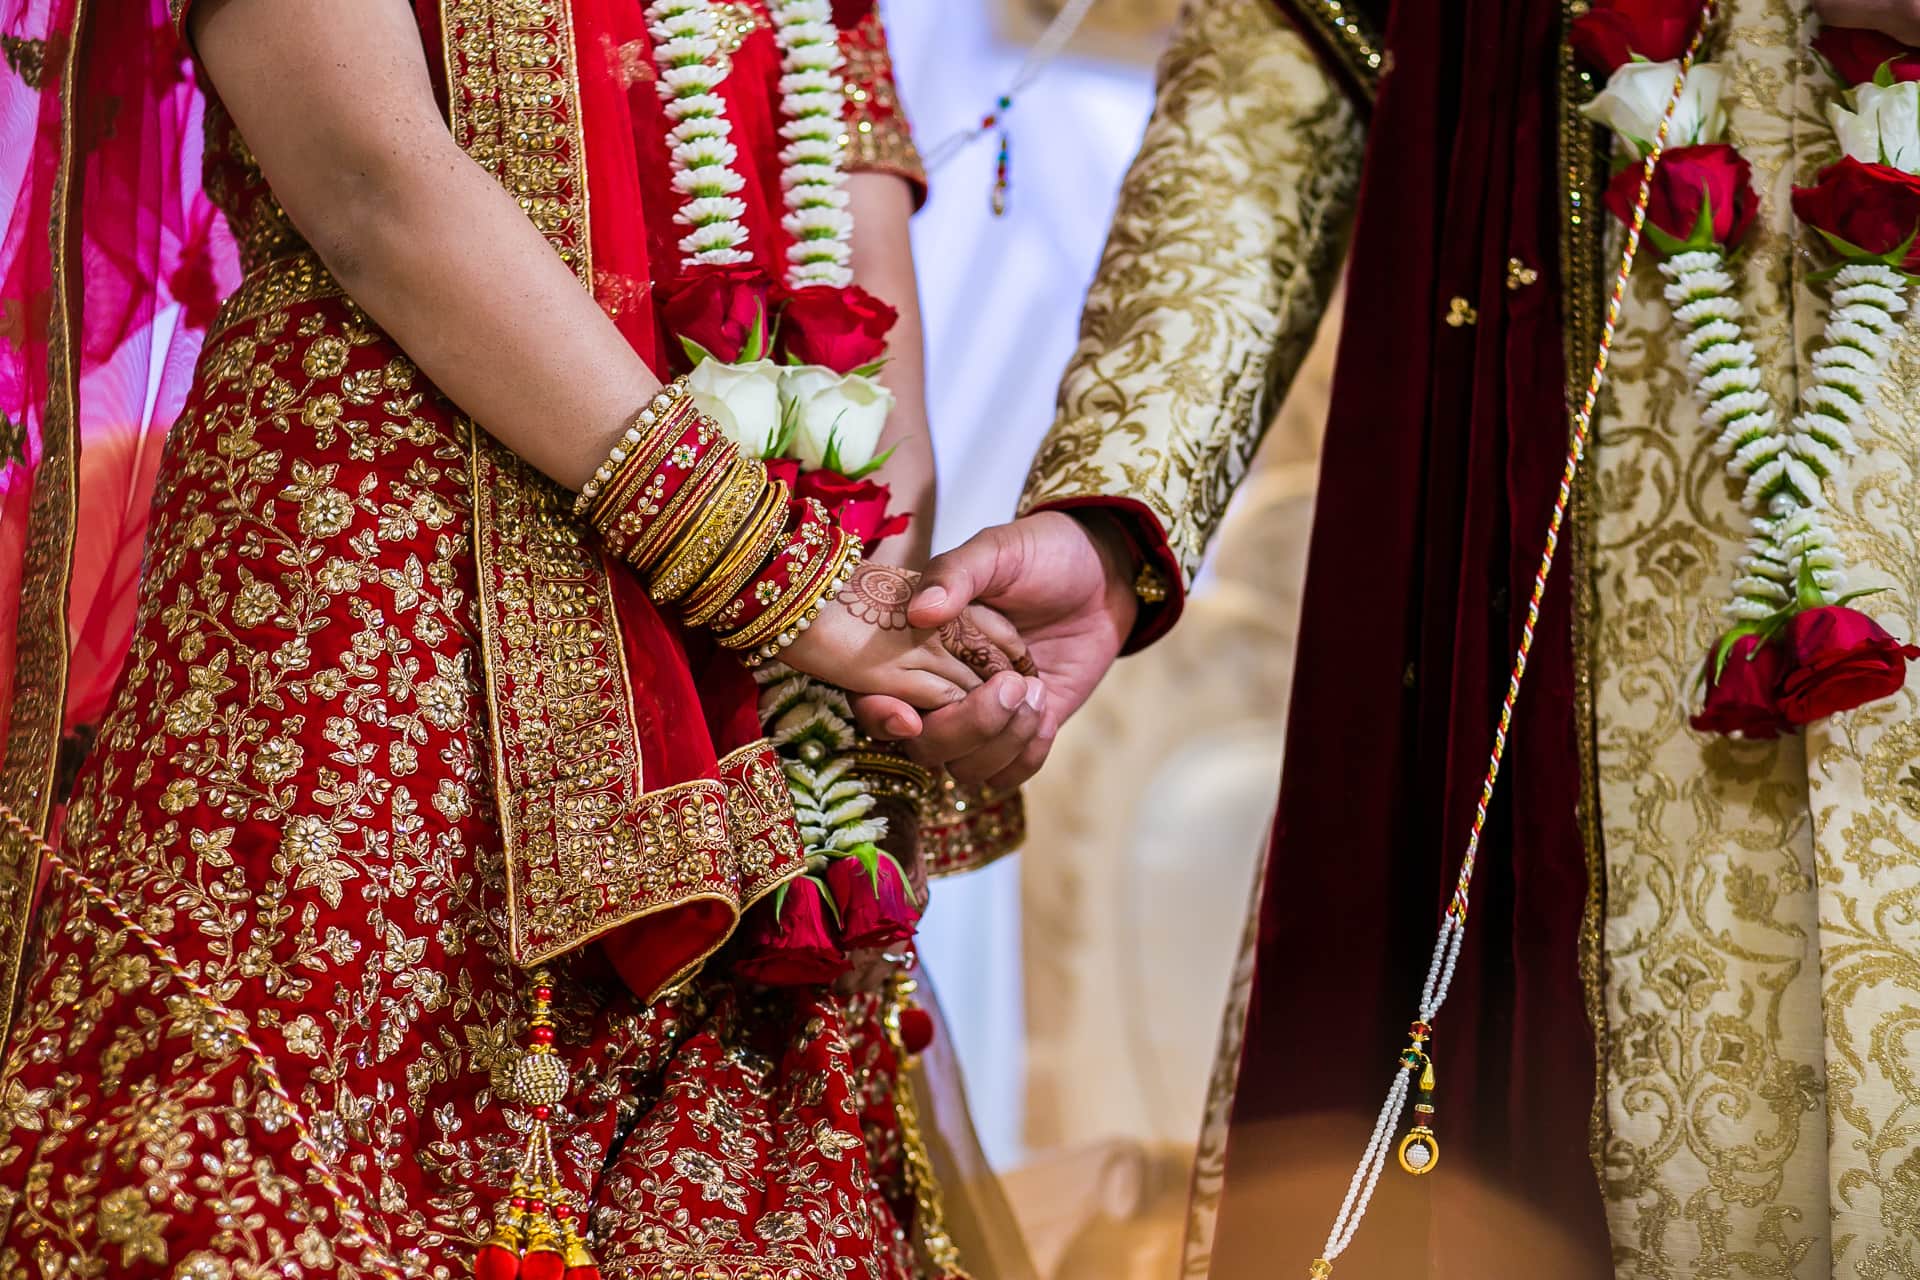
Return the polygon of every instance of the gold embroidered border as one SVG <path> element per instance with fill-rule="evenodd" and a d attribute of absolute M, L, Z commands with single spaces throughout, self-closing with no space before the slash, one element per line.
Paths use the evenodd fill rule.
<path fill-rule="evenodd" d="M 928 176 L 896 92 L 890 53 L 880 13 L 876 7 L 851 28 L 841 31 L 839 41 L 844 60 L 842 74 L 847 101 L 844 113 L 848 141 L 843 165 L 850 171 L 890 172 L 924 188 Z"/>
<path fill-rule="evenodd" d="M 451 131 L 464 152 L 497 177 L 587 288 L 593 283 L 586 162 L 580 116 L 576 53 L 568 0 L 440 0 Z"/>
<path fill-rule="evenodd" d="M 327 269 L 311 251 L 273 260 L 248 273 L 239 286 L 222 304 L 209 331 L 209 343 L 231 328 L 277 310 L 300 303 L 341 296 L 343 291 Z"/>
<path fill-rule="evenodd" d="M 1586 466 L 1577 477 L 1569 539 L 1573 666 L 1579 781 L 1577 815 L 1587 871 L 1587 892 L 1578 941 L 1578 965 L 1594 1046 L 1595 1078 L 1589 1125 L 1589 1157 L 1605 1192 L 1604 1150 L 1608 1123 L 1607 1096 L 1608 1037 L 1604 985 L 1604 921 L 1605 859 L 1600 807 L 1593 669 L 1593 640 L 1597 611 L 1591 570 L 1596 506 L 1595 467 Z M 1563 0 L 1558 114 L 1561 209 L 1562 323 L 1569 403 L 1583 391 L 1600 332 L 1605 216 L 1601 207 L 1604 153 L 1596 146 L 1597 127 L 1578 111 L 1596 89 L 1566 39 L 1573 19 L 1586 8 L 1583 0 Z M 1589 459 L 1597 453 L 1597 439 L 1589 444 Z"/>
<path fill-rule="evenodd" d="M 75 93 L 85 40 L 86 0 L 76 0 L 60 81 L 61 143 L 50 206 L 51 284 L 47 403 L 41 423 L 41 455 L 33 474 L 16 639 L 13 702 L 0 774 L 0 800 L 40 835 L 48 834 L 59 760 L 69 661 L 66 609 L 76 528 L 77 392 L 74 353 L 78 324 L 80 238 L 75 221 L 84 182 L 83 169 L 75 164 Z M 10 839 L 0 842 L 0 1034 L 11 1029 L 42 860 L 39 844 Z"/>
<path fill-rule="evenodd" d="M 921 856 L 929 877 L 940 877 L 982 868 L 1024 845 L 1028 833 L 1022 792 L 1000 793 L 961 784 L 943 774 L 941 784 L 927 801 L 921 828 Z"/>
<path fill-rule="evenodd" d="M 506 872 L 511 956 L 521 966 L 540 963 L 662 907 L 704 896 L 734 898 L 725 783 L 701 779 L 648 793 L 643 787 L 637 723 L 605 566 L 559 490 L 473 427 L 470 438 L 470 477 L 484 672 Z"/>
<path fill-rule="evenodd" d="M 1367 102 L 1371 103 L 1386 65 L 1386 53 L 1383 42 L 1365 15 L 1339 0 L 1281 0 L 1282 5 L 1304 19 L 1314 30 L 1325 46 L 1360 89 Z"/>

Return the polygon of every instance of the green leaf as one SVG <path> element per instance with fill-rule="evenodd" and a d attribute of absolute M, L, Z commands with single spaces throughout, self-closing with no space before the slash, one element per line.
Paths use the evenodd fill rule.
<path fill-rule="evenodd" d="M 737 363 L 744 363 L 764 359 L 766 352 L 766 315 L 764 305 L 757 306 L 754 320 L 743 348 L 741 358 Z"/>
<path fill-rule="evenodd" d="M 864 842 L 848 851 L 847 855 L 858 860 L 867 873 L 872 887 L 877 896 L 879 890 L 878 863 L 882 853 L 872 842 Z"/>
<path fill-rule="evenodd" d="M 867 464 L 850 473 L 845 473 L 850 480 L 856 480 L 863 479 L 882 468 L 890 459 L 897 450 L 897 443 L 870 460 Z"/>
<path fill-rule="evenodd" d="M 1834 602 L 1836 606 L 1850 605 L 1853 601 L 1884 593 L 1890 588 L 1878 587 L 1858 590 L 1844 594 Z"/>
<path fill-rule="evenodd" d="M 899 874 L 900 883 L 909 901 L 917 907 L 922 905 L 919 896 L 915 894 L 908 876 L 904 867 L 892 854 L 882 851 L 879 855 L 893 865 Z"/>
<path fill-rule="evenodd" d="M 1760 623 L 1748 622 L 1732 629 L 1723 636 L 1717 646 L 1713 656 L 1712 677 L 1716 682 L 1720 679 L 1734 647 L 1738 641 L 1748 636 L 1761 636 L 1765 627 Z"/>
<path fill-rule="evenodd" d="M 798 427 L 797 403 L 790 400 L 783 400 L 781 421 L 766 457 L 783 457 L 791 444 Z"/>
<path fill-rule="evenodd" d="M 716 359 L 713 355 L 697 342 L 683 335 L 677 338 L 683 349 L 696 365 L 703 362 Z"/>
<path fill-rule="evenodd" d="M 783 914 L 785 902 L 792 885 L 792 881 L 786 881 L 781 884 L 776 891 L 772 907 L 776 923 L 780 920 Z"/>
<path fill-rule="evenodd" d="M 877 376 L 884 368 L 888 362 L 888 357 L 881 358 L 852 370 L 852 375 L 869 378 Z"/>
<path fill-rule="evenodd" d="M 1815 581 L 1813 569 L 1803 557 L 1796 578 L 1795 604 L 1799 610 L 1804 610 L 1821 607 L 1826 604 L 1824 594 Z"/>
<path fill-rule="evenodd" d="M 1889 58 L 1877 67 L 1871 82 L 1877 87 L 1883 88 L 1892 87 L 1896 82 L 1892 68 L 1893 58 Z"/>

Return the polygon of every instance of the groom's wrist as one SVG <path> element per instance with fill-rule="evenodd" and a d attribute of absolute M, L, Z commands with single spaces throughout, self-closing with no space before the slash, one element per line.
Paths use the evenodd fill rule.
<path fill-rule="evenodd" d="M 1158 639 L 1177 619 L 1184 603 L 1184 583 L 1156 515 L 1140 503 L 1124 498 L 1089 497 L 1064 499 L 1041 504 L 1037 510 L 1053 510 L 1072 517 L 1086 529 L 1107 570 L 1109 597 L 1119 606 L 1124 595 L 1123 621 L 1129 622 L 1123 653 L 1135 652 Z"/>

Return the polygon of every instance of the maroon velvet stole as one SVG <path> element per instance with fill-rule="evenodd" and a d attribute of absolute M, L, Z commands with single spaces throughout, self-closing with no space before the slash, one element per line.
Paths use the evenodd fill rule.
<path fill-rule="evenodd" d="M 1299 1273 L 1319 1252 L 1402 1048 L 1469 826 L 1568 438 L 1559 120 L 1562 11 L 1556 0 L 1407 0 L 1385 16 L 1386 74 L 1378 77 L 1310 555 L 1282 789 L 1259 921 L 1258 966 L 1234 1108 L 1212 1276 L 1224 1280 Z M 1465 952 L 1434 1042 L 1442 1158 L 1434 1174 L 1412 1178 L 1390 1161 L 1366 1223 L 1335 1271 L 1347 1277 L 1612 1275 L 1601 1201 L 1589 1149 L 1596 1057 L 1578 958 L 1590 877 L 1579 819 L 1580 767 L 1569 561 L 1564 555 L 1548 596 L 1480 862 Z M 1336 49 L 1321 0 L 1282 4 L 1351 82 L 1354 48 Z M 1538 277 L 1510 288 L 1510 258 Z"/>

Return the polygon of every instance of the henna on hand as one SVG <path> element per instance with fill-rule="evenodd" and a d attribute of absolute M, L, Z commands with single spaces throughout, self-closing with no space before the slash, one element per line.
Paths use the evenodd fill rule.
<path fill-rule="evenodd" d="M 905 630 L 909 627 L 907 608 L 919 575 L 893 566 L 862 560 L 836 598 L 856 619 L 885 631 Z"/>
<path fill-rule="evenodd" d="M 1003 650 L 963 612 L 959 617 L 941 626 L 938 631 L 939 639 L 947 652 L 964 663 L 985 681 L 999 672 L 1014 669 L 1014 665 Z"/>

